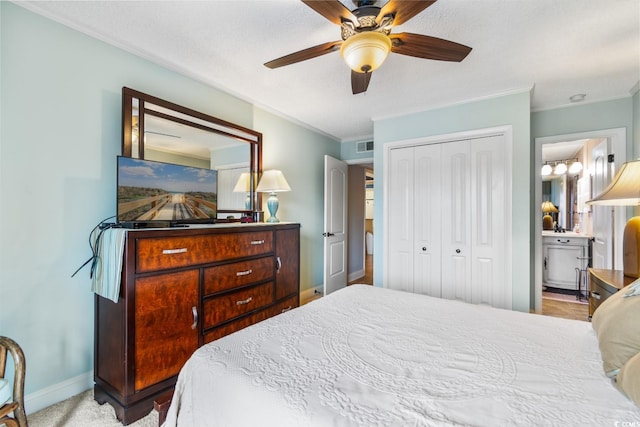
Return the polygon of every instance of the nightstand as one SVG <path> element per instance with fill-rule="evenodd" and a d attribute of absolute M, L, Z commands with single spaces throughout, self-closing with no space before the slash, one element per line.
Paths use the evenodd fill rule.
<path fill-rule="evenodd" d="M 597 307 L 609 297 L 636 279 L 624 276 L 622 270 L 614 270 L 589 268 L 589 320 L 592 316 Z"/>

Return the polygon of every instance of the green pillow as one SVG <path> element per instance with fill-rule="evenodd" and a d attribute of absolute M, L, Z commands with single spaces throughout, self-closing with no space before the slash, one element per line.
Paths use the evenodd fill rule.
<path fill-rule="evenodd" d="M 640 353 L 638 353 L 625 363 L 619 372 L 616 378 L 616 386 L 640 407 Z"/>
<path fill-rule="evenodd" d="M 595 311 L 592 318 L 592 325 L 596 333 L 603 362 L 603 367 L 607 376 L 614 377 L 627 361 L 640 352 L 640 295 L 632 294 L 626 296 L 627 292 L 633 289 L 630 284 L 604 301 Z"/>

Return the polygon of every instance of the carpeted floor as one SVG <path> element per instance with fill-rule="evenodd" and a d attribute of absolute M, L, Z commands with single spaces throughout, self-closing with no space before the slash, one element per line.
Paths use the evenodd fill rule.
<path fill-rule="evenodd" d="M 99 405 L 93 398 L 93 390 L 91 389 L 80 394 L 34 413 L 28 415 L 28 422 L 30 427 L 122 427 L 122 424 L 117 420 L 114 410 L 109 404 Z M 158 413 L 153 409 L 150 414 L 138 421 L 134 423 L 129 424 L 130 427 L 158 427 Z"/>

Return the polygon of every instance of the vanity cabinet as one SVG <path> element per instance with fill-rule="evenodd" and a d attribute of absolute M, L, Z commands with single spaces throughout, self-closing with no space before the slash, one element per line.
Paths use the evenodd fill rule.
<path fill-rule="evenodd" d="M 578 280 L 579 276 L 577 272 L 585 270 L 589 267 L 590 251 L 590 240 L 589 236 L 583 236 L 567 235 L 567 233 L 554 233 L 551 235 L 543 236 L 542 240 L 543 246 L 543 284 L 550 287 L 572 290 L 578 290 Z"/>
<path fill-rule="evenodd" d="M 101 404 L 107 402 L 113 406 L 118 419 L 126 425 L 147 415 L 153 407 L 154 400 L 174 387 L 179 371 L 190 356 L 199 346 L 298 306 L 299 302 L 299 224 L 250 224 L 168 229 L 128 230 L 126 237 L 120 293 L 117 304 L 100 296 L 95 296 L 95 329 L 94 398 Z"/>

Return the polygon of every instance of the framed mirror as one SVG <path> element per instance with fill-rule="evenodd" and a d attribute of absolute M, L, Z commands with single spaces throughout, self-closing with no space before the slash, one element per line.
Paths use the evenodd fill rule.
<path fill-rule="evenodd" d="M 262 173 L 262 134 L 258 132 L 156 97 L 123 86 L 123 125 L 122 156 L 216 170 L 218 178 L 217 187 L 217 208 L 218 221 L 239 221 L 242 216 L 251 216 L 253 212 L 261 210 L 261 202 L 255 191 L 258 180 Z"/>

